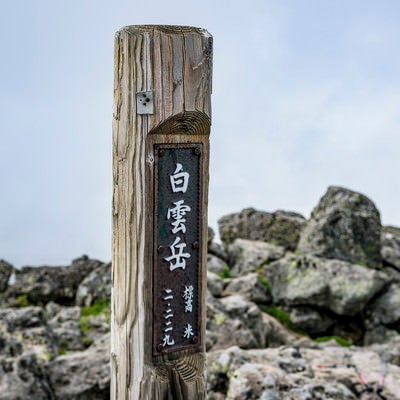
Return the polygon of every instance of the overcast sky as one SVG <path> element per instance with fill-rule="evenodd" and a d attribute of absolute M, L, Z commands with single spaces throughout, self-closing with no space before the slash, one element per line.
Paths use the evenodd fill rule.
<path fill-rule="evenodd" d="M 62 265 L 83 254 L 106 261 L 111 259 L 112 142 L 113 44 L 115 31 L 126 25 L 141 24 L 177 24 L 207 28 L 214 38 L 213 105 L 213 123 L 211 137 L 209 223 L 216 230 L 219 217 L 251 206 L 266 211 L 281 209 L 300 212 L 307 217 L 329 185 L 340 185 L 363 193 L 372 199 L 380 210 L 383 223 L 400 226 L 399 150 L 400 146 L 400 1 L 336 0 L 261 0 L 235 1 L 201 0 L 103 1 L 97 0 L 33 1 L 1 0 L 0 27 L 0 183 L 0 256 L 18 267 L 25 265 Z"/>

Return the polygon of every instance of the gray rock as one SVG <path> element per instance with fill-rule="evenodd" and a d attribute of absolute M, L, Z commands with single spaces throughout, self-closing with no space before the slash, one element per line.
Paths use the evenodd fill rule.
<path fill-rule="evenodd" d="M 272 299 L 271 294 L 268 288 L 263 284 L 261 282 L 259 274 L 255 273 L 249 273 L 247 275 L 232 279 L 227 285 L 224 292 L 224 295 L 240 294 L 247 300 L 253 302 L 257 304 L 269 304 Z"/>
<path fill-rule="evenodd" d="M 375 343 L 390 343 L 394 339 L 399 336 L 398 332 L 392 329 L 390 329 L 382 325 L 378 325 L 369 329 L 365 332 L 363 343 L 365 347 Z"/>
<path fill-rule="evenodd" d="M 262 314 L 258 307 L 253 303 L 248 301 L 240 295 L 232 295 L 221 299 L 221 303 L 229 319 L 242 321 L 236 326 L 240 329 L 233 333 L 233 335 L 237 340 L 237 344 L 242 348 L 261 348 L 265 346 L 263 327 Z"/>
<path fill-rule="evenodd" d="M 14 269 L 12 265 L 3 260 L 0 260 L 0 293 L 5 291 L 7 289 L 9 280 L 12 273 Z"/>
<path fill-rule="evenodd" d="M 262 313 L 263 325 L 263 329 L 265 336 L 265 347 L 278 347 L 284 345 L 289 345 L 297 343 L 300 338 L 298 335 L 290 331 L 286 328 L 275 318 L 269 315 L 270 314 Z"/>
<path fill-rule="evenodd" d="M 62 307 L 59 312 L 48 323 L 57 339 L 57 343 L 59 348 L 59 352 L 75 350 L 82 350 L 86 347 L 83 342 L 83 337 L 79 323 L 81 316 L 81 311 L 79 307 Z"/>
<path fill-rule="evenodd" d="M 62 308 L 62 306 L 52 301 L 49 301 L 44 308 L 44 312 L 45 318 L 47 321 L 50 320 L 59 313 Z"/>
<path fill-rule="evenodd" d="M 208 253 L 207 258 L 207 270 L 211 272 L 216 274 L 221 275 L 225 273 L 226 269 L 229 269 L 227 263 L 220 258 L 214 255 Z"/>
<path fill-rule="evenodd" d="M 274 302 L 291 306 L 308 306 L 321 307 L 332 311 L 337 314 L 342 315 L 354 316 L 362 311 L 370 300 L 384 287 L 388 279 L 386 275 L 381 272 L 357 265 L 337 260 L 329 260 L 305 256 L 301 257 L 289 256 L 284 259 L 265 266 L 264 273 L 270 281 Z"/>
<path fill-rule="evenodd" d="M 215 237 L 215 233 L 211 227 L 208 227 L 208 238 L 207 247 L 208 253 L 217 257 L 221 259 L 225 262 L 227 261 L 227 255 L 225 250 L 221 244 L 214 242 Z"/>
<path fill-rule="evenodd" d="M 230 378 L 229 391 L 226 398 L 231 400 L 242 399 L 247 399 L 274 398 L 279 399 L 279 393 L 275 378 L 273 376 L 269 375 L 270 369 L 261 364 L 245 363 L 236 370 L 234 372 Z"/>
<path fill-rule="evenodd" d="M 329 187 L 327 192 L 321 199 L 319 203 L 314 209 L 310 218 L 301 234 L 297 249 L 302 253 L 311 253 L 320 257 L 343 260 L 356 264 L 357 263 L 371 267 L 379 267 L 381 263 L 381 231 L 380 214 L 373 202 L 364 195 L 339 187 Z"/>
<path fill-rule="evenodd" d="M 77 290 L 76 297 L 76 305 L 81 306 L 88 307 L 98 300 L 109 300 L 111 296 L 111 289 L 112 285 L 111 278 L 111 263 L 106 264 L 100 264 L 82 280 Z"/>
<path fill-rule="evenodd" d="M 103 339 L 95 344 L 85 351 L 72 353 L 59 357 L 52 362 L 49 367 L 49 377 L 56 399 L 83 400 L 108 400 L 110 397 L 110 379 L 109 350 L 109 335 L 105 335 Z"/>
<path fill-rule="evenodd" d="M 207 244 L 209 245 L 214 241 L 215 235 L 215 234 L 214 230 L 210 227 L 208 227 L 208 229 Z"/>
<path fill-rule="evenodd" d="M 211 294 L 215 297 L 221 297 L 223 291 L 224 285 L 223 280 L 216 274 L 212 272 L 208 271 L 207 276 L 207 287 Z"/>
<path fill-rule="evenodd" d="M 372 313 L 372 317 L 373 321 L 377 324 L 392 325 L 400 323 L 400 285 L 396 284 L 390 286 L 388 290 L 381 296 L 371 305 Z"/>
<path fill-rule="evenodd" d="M 305 385 L 304 387 L 292 389 L 289 393 L 290 399 L 297 400 L 312 400 L 316 399 L 337 400 L 355 400 L 356 398 L 350 389 L 341 383 L 327 383 L 322 381 L 320 382 L 313 382 Z"/>
<path fill-rule="evenodd" d="M 9 300 L 9 304 L 18 306 L 18 298 L 24 296 L 29 304 L 45 304 L 50 301 L 53 301 L 62 304 L 69 304 L 74 302 L 77 289 L 82 280 L 93 270 L 101 264 L 99 261 L 92 260 L 84 256 L 73 261 L 72 265 L 64 267 L 25 267 L 20 270 L 16 270 L 15 284 L 6 291 L 5 296 Z"/>
<path fill-rule="evenodd" d="M 0 400 L 21 400 L 25 399 L 44 400 L 50 400 L 54 399 L 53 392 L 49 383 L 46 369 L 42 362 L 38 361 L 37 356 L 33 352 L 25 353 L 20 356 L 12 358 L 7 358 L 0 356 Z"/>
<path fill-rule="evenodd" d="M 220 243 L 213 242 L 208 245 L 208 255 L 212 255 L 217 257 L 223 261 L 224 263 L 228 262 L 228 257 L 227 253 L 225 249 Z"/>
<path fill-rule="evenodd" d="M 382 242 L 382 247 L 381 252 L 383 261 L 388 264 L 393 266 L 400 270 L 400 228 L 392 227 L 388 226 L 382 228 L 382 234 L 381 238 Z"/>
<path fill-rule="evenodd" d="M 304 217 L 299 214 L 280 210 L 273 213 L 258 211 L 252 208 L 242 210 L 240 213 L 231 214 L 223 217 L 218 221 L 221 240 L 226 244 L 232 243 L 235 239 L 239 238 L 251 240 L 257 240 L 271 243 L 293 251 L 296 247 L 299 239 L 300 231 L 305 221 Z"/>
<path fill-rule="evenodd" d="M 389 278 L 389 280 L 390 282 L 400 284 L 400 270 L 397 270 L 396 268 L 388 266 L 382 268 L 382 272 L 384 272 Z"/>
<path fill-rule="evenodd" d="M 208 350 L 223 348 L 234 345 L 244 348 L 260 348 L 264 347 L 265 341 L 264 328 L 262 314 L 258 307 L 253 303 L 246 300 L 241 295 L 234 295 L 219 299 L 208 296 L 207 303 L 206 346 Z"/>
<path fill-rule="evenodd" d="M 363 386 L 354 370 L 339 366 L 343 364 L 352 363 L 358 367 L 375 388 L 383 366 L 382 355 L 388 355 L 388 345 L 378 345 L 375 352 L 357 347 L 345 348 L 334 346 L 326 346 L 322 349 L 315 348 L 311 349 L 304 347 L 300 349 L 301 353 L 288 346 L 271 349 L 243 350 L 235 347 L 209 352 L 207 360 L 207 394 L 216 399 L 254 399 L 313 400 L 317 399 L 334 400 L 376 399 L 366 393 L 367 397 L 355 395 L 363 390 Z M 398 400 L 400 373 L 400 367 L 389 362 L 385 379 L 385 387 L 382 394 L 389 400 Z M 331 365 L 339 365 L 332 369 Z M 382 353 L 380 357 L 376 352 Z"/>
<path fill-rule="evenodd" d="M 38 360 L 47 361 L 53 357 L 56 353 L 57 348 L 56 344 L 56 340 L 51 330 L 45 321 L 43 310 L 39 307 L 27 307 L 19 309 L 8 308 L 6 309 L 0 309 L 0 335 L 2 335 L 4 342 L 4 349 L 5 353 L 12 357 L 25 353 L 33 352 L 37 356 Z"/>
<path fill-rule="evenodd" d="M 327 315 L 320 312 L 309 307 L 297 307 L 290 310 L 290 319 L 293 324 L 299 329 L 308 333 L 314 336 L 319 335 L 323 335 L 330 328 L 334 325 L 335 321 Z"/>
<path fill-rule="evenodd" d="M 231 267 L 231 274 L 234 276 L 239 276 L 247 273 L 252 272 L 262 265 L 269 262 L 274 261 L 284 256 L 285 250 L 283 247 L 274 245 L 260 241 L 254 241 L 243 239 L 235 239 L 235 241 L 227 246 L 227 251 Z"/>

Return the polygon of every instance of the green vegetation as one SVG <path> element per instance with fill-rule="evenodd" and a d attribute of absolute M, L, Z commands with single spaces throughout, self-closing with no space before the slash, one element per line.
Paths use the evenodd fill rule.
<path fill-rule="evenodd" d="M 107 324 L 110 324 L 111 315 L 110 304 L 108 300 L 103 299 L 99 299 L 92 305 L 81 309 L 81 317 L 79 321 L 80 328 L 83 334 L 86 336 L 91 332 L 92 328 L 90 321 L 90 317 L 96 316 L 103 315 Z"/>
<path fill-rule="evenodd" d="M 272 291 L 272 288 L 267 278 L 264 277 L 266 276 L 260 275 L 259 276 L 259 280 L 262 285 L 266 288 L 269 293 L 273 292 Z"/>
<path fill-rule="evenodd" d="M 274 317 L 278 320 L 289 329 L 301 335 L 308 336 L 305 332 L 297 328 L 293 323 L 290 318 L 290 314 L 287 312 L 283 310 L 274 304 L 273 303 L 270 307 L 263 309 L 263 311 L 270 315 Z"/>
<path fill-rule="evenodd" d="M 221 324 L 225 321 L 226 317 L 221 313 L 217 313 L 216 315 L 215 313 L 214 319 L 217 326 L 223 325 Z"/>
<path fill-rule="evenodd" d="M 85 347 L 89 347 L 93 342 L 94 341 L 87 336 L 85 336 L 84 338 L 83 336 L 82 342 Z"/>
<path fill-rule="evenodd" d="M 289 328 L 292 329 L 294 326 L 291 320 L 290 321 L 290 316 L 288 312 L 284 311 L 274 304 L 266 310 L 267 313 L 272 316 L 279 320 L 280 322 Z"/>
<path fill-rule="evenodd" d="M 81 313 L 82 317 L 99 315 L 105 312 L 110 309 L 110 302 L 107 300 L 103 299 L 99 299 L 92 305 L 91 306 L 82 308 Z"/>
<path fill-rule="evenodd" d="M 224 267 L 223 271 L 217 274 L 220 278 L 225 279 L 231 278 L 232 277 L 230 271 L 230 270 L 227 264 L 225 264 Z"/>
<path fill-rule="evenodd" d="M 20 294 L 16 299 L 17 302 L 19 307 L 28 307 L 32 305 L 29 301 L 26 294 Z"/>
<path fill-rule="evenodd" d="M 67 354 L 67 350 L 64 348 L 60 348 L 58 351 L 58 355 L 60 356 L 65 355 Z"/>
<path fill-rule="evenodd" d="M 90 323 L 88 319 L 88 317 L 81 317 L 79 323 L 80 328 L 82 332 L 86 335 L 90 332 L 92 328 Z"/>
<path fill-rule="evenodd" d="M 331 340 L 335 340 L 338 344 L 344 347 L 350 347 L 351 345 L 351 343 L 345 339 L 341 337 L 337 336 L 326 336 L 322 337 L 318 337 L 313 340 L 319 343 L 326 342 Z"/>

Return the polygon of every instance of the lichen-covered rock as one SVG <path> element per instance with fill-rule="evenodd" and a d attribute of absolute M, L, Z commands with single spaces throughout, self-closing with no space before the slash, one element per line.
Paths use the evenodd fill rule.
<path fill-rule="evenodd" d="M 62 304 L 70 304 L 74 302 L 77 289 L 82 280 L 93 270 L 101 264 L 99 261 L 89 259 L 86 255 L 73 261 L 72 265 L 63 267 L 25 267 L 20 270 L 16 270 L 15 283 L 5 292 L 5 297 L 11 306 L 19 306 L 18 299 L 22 297 L 30 304 L 45 304 L 50 301 L 53 301 Z"/>
<path fill-rule="evenodd" d="M 223 217 L 218 221 L 221 240 L 226 245 L 233 242 L 237 238 L 252 240 L 257 240 L 271 243 L 293 251 L 296 247 L 299 239 L 300 231 L 305 221 L 304 217 L 297 213 L 284 211 L 279 210 L 273 213 L 258 211 L 252 208 L 242 210 L 240 213 L 231 214 Z"/>
<path fill-rule="evenodd" d="M 14 269 L 12 265 L 3 260 L 0 260 L 0 293 L 5 291 L 7 289 L 9 280 L 12 273 Z"/>
<path fill-rule="evenodd" d="M 310 219 L 302 231 L 297 249 L 303 254 L 310 253 L 321 257 L 341 260 L 378 268 L 381 264 L 381 225 L 379 212 L 372 201 L 362 194 L 347 189 L 331 186 L 314 209 Z"/>
<path fill-rule="evenodd" d="M 389 279 L 384 273 L 358 265 L 338 260 L 331 260 L 305 256 L 298 257 L 289 256 L 264 267 L 264 273 L 268 278 L 272 288 L 272 295 L 275 302 L 291 306 L 301 306 L 305 305 L 317 307 L 322 307 L 340 315 L 354 316 L 362 311 L 370 300 L 382 289 Z"/>
<path fill-rule="evenodd" d="M 233 276 L 239 276 L 247 273 L 252 272 L 265 263 L 271 262 L 283 257 L 285 253 L 285 249 L 283 247 L 274 245 L 260 241 L 254 241 L 243 239 L 235 239 L 235 241 L 227 246 L 227 251 L 231 267 L 230 271 Z"/>
<path fill-rule="evenodd" d="M 112 285 L 111 278 L 111 263 L 106 264 L 100 264 L 82 280 L 77 290 L 76 297 L 76 304 L 79 306 L 83 306 L 87 307 L 91 305 L 98 300 L 110 299 L 111 295 L 111 289 Z"/>
<path fill-rule="evenodd" d="M 266 282 L 262 283 L 260 276 L 256 273 L 249 273 L 249 274 L 232 279 L 228 282 L 223 295 L 241 294 L 246 300 L 253 302 L 257 304 L 267 304 L 271 303 L 272 297 L 270 292 L 270 288 L 266 286 Z"/>
<path fill-rule="evenodd" d="M 400 270 L 400 228 L 392 227 L 388 226 L 382 228 L 382 234 L 381 238 L 382 242 L 382 248 L 381 252 L 383 261 L 387 264 L 391 265 Z"/>

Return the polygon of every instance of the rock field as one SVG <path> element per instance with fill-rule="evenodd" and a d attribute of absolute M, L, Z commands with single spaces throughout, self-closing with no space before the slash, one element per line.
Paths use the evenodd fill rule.
<path fill-rule="evenodd" d="M 207 353 L 207 395 L 210 400 L 228 399 L 232 400 L 261 399 L 265 400 L 362 399 L 400 400 L 400 228 L 381 225 L 379 211 L 371 200 L 361 194 L 339 187 L 329 187 L 307 220 L 299 214 L 280 210 L 270 213 L 249 208 L 237 213 L 222 217 L 218 223 L 222 245 L 214 240 L 214 232 L 209 228 L 206 343 Z M 39 400 L 43 399 L 92 400 L 109 399 L 110 384 L 109 361 L 111 265 L 82 256 L 68 266 L 15 268 L 8 262 L 0 259 L 0 400 Z"/>

